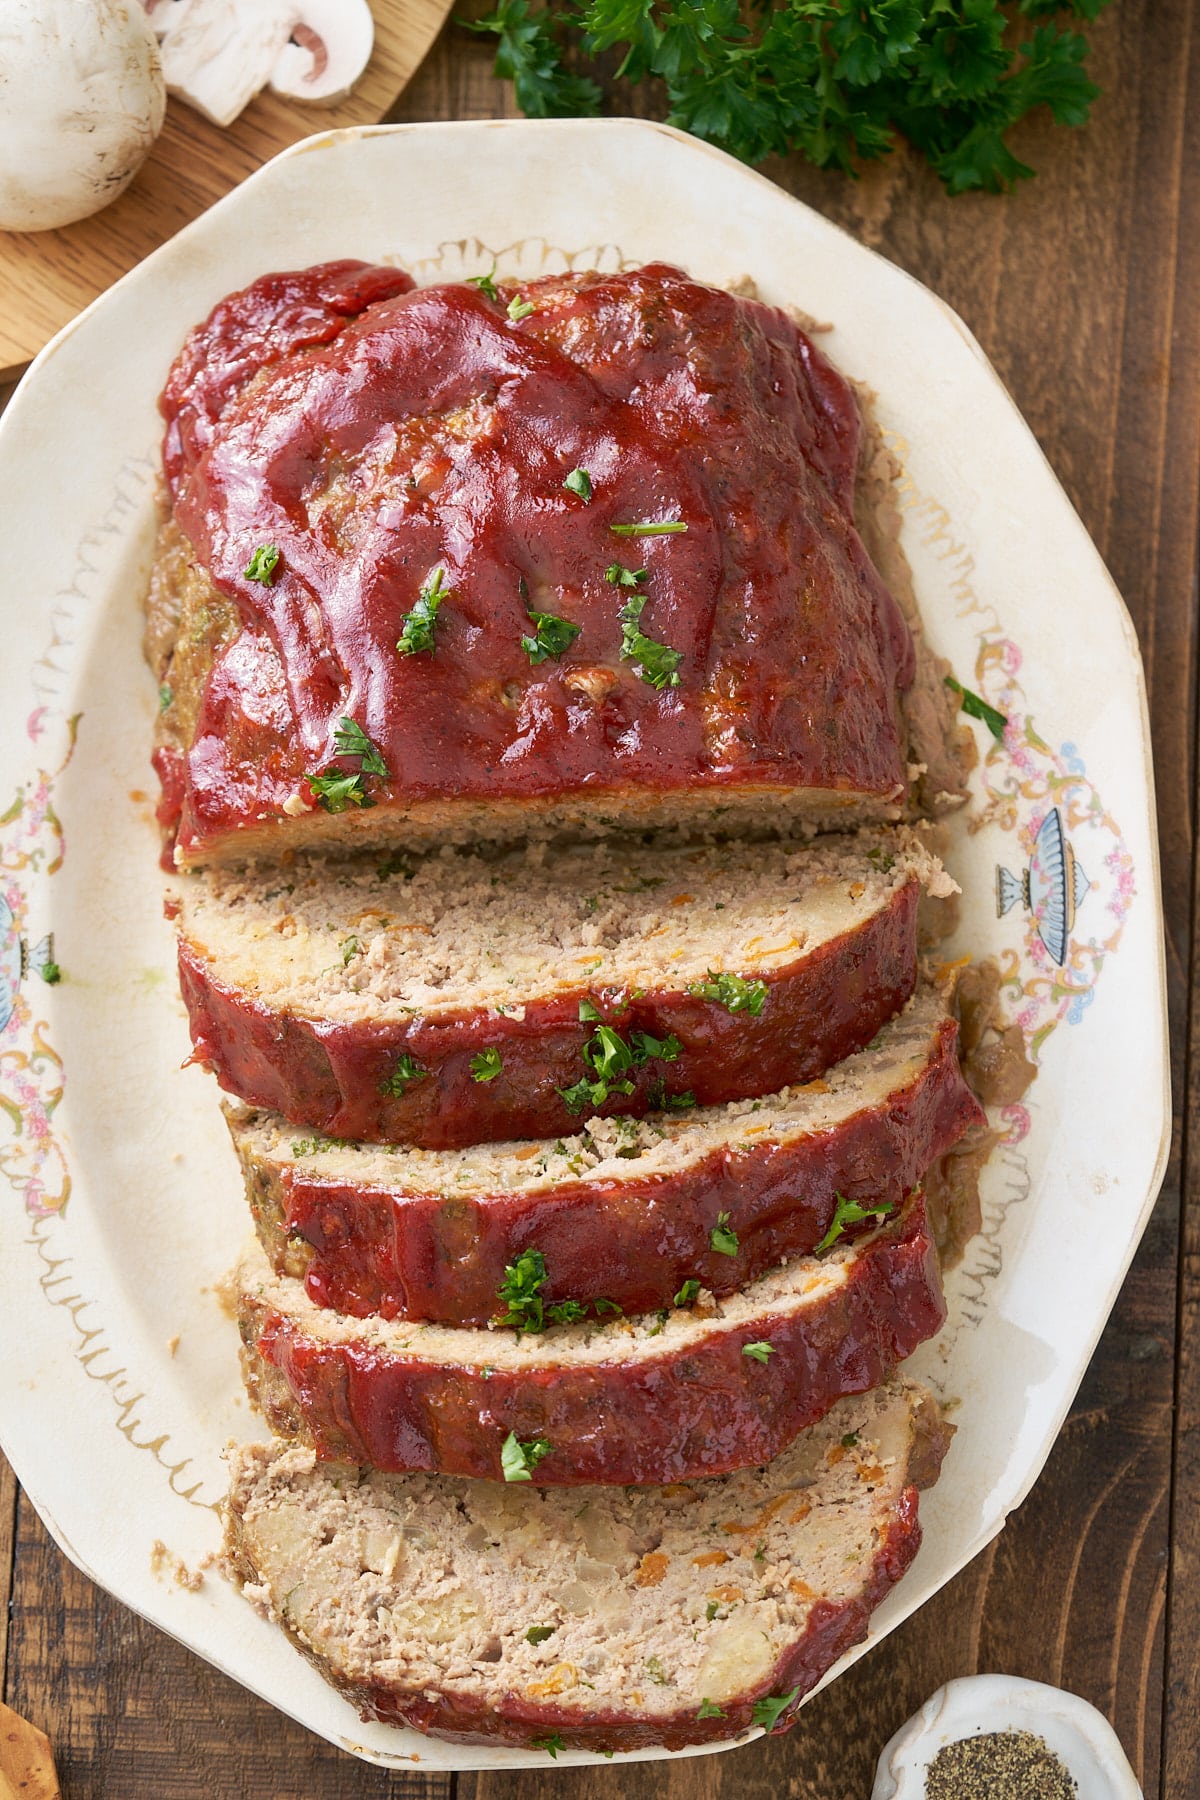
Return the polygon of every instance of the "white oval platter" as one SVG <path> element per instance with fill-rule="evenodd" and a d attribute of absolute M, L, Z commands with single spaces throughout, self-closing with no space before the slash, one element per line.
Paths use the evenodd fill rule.
<path fill-rule="evenodd" d="M 221 295 L 266 271 L 348 256 L 402 263 L 422 281 L 499 269 L 504 276 L 665 258 L 716 284 L 751 275 L 764 298 L 834 324 L 823 344 L 845 372 L 869 385 L 903 467 L 904 538 L 932 643 L 1009 721 L 1002 746 L 981 726 L 972 804 L 955 822 L 952 865 L 967 892 L 955 951 L 994 952 L 1042 1071 L 1027 1101 L 1000 1119 L 1006 1140 L 986 1172 L 984 1229 L 950 1283 L 950 1323 L 911 1365 L 954 1403 L 958 1433 L 940 1485 L 924 1502 L 925 1544 L 912 1572 L 875 1618 L 870 1643 L 894 1627 L 992 1538 L 1038 1474 L 1085 1369 L 1157 1193 L 1169 1132 L 1162 928 L 1145 697 L 1137 644 L 1121 599 L 1029 431 L 963 324 L 923 287 L 736 162 L 668 128 L 634 121 L 440 124 L 370 128 L 315 137 L 279 157 L 119 282 L 38 357 L 0 425 L 0 621 L 0 1240 L 6 1295 L 0 1314 L 0 1440 L 57 1543 L 111 1593 L 316 1732 L 369 1761 L 440 1768 L 528 1766 L 543 1753 L 455 1746 L 360 1720 L 214 1571 L 193 1589 L 171 1577 L 174 1558 L 195 1572 L 218 1545 L 225 1440 L 257 1432 L 237 1379 L 236 1335 L 218 1288 L 246 1227 L 238 1177 L 208 1076 L 181 1066 L 190 1050 L 162 908 L 147 752 L 157 694 L 140 658 L 140 604 L 154 535 L 159 389 L 184 333 Z M 40 980 L 50 932 L 61 982 Z"/>

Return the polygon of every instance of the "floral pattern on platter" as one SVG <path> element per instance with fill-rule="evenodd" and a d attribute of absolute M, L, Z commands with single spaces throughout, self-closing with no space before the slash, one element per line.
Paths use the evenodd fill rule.
<path fill-rule="evenodd" d="M 28 888 L 17 876 L 50 877 L 61 868 L 65 852 L 64 831 L 53 806 L 53 785 L 73 754 L 78 719 L 66 721 L 66 741 L 53 768 L 40 767 L 32 779 L 18 787 L 13 803 L 0 816 L 0 1116 L 0 1174 L 22 1197 L 27 1212 L 35 1219 L 62 1212 L 71 1194 L 71 1178 L 64 1150 L 53 1124 L 64 1090 L 63 1060 L 53 1046 L 39 991 L 30 984 L 32 975 L 52 984 L 58 979 L 51 934 L 31 943 Z M 39 707 L 27 721 L 27 734 L 35 747 L 52 727 L 46 708 Z"/>

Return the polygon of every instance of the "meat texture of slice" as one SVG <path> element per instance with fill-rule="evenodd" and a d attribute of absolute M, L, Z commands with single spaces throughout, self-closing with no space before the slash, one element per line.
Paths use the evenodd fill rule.
<path fill-rule="evenodd" d="M 226 1529 L 227 1562 L 248 1597 L 275 1618 L 316 1668 L 368 1717 L 459 1740 L 610 1751 L 720 1741 L 759 1725 L 786 1731 L 807 1693 L 842 1654 L 865 1636 L 871 1613 L 907 1569 L 919 1547 L 918 1490 L 935 1482 L 951 1434 L 931 1397 L 912 1383 L 894 1382 L 867 1395 L 845 1399 L 766 1467 L 665 1489 L 550 1489 L 377 1472 L 317 1462 L 311 1452 L 275 1444 L 247 1446 L 234 1453 Z"/>
<path fill-rule="evenodd" d="M 759 301 L 702 285 L 671 266 L 548 276 L 524 285 L 451 283 L 417 290 L 402 273 L 346 263 L 267 277 L 225 301 L 189 336 L 162 395 L 170 509 L 151 586 L 148 642 L 165 699 L 155 756 L 180 868 L 350 840 L 369 845 L 637 825 L 725 826 L 895 818 L 911 781 L 902 699 L 914 680 L 914 646 L 902 612 L 865 551 L 854 515 L 862 424 L 853 391 L 791 318 Z"/>
<path fill-rule="evenodd" d="M 872 1388 L 942 1324 L 946 1310 L 922 1196 L 917 1194 L 894 1223 L 821 1257 L 800 1258 L 721 1301 L 700 1290 L 689 1303 L 658 1314 L 599 1318 L 547 1326 L 540 1332 L 485 1330 L 347 1317 L 316 1307 L 296 1280 L 275 1275 L 255 1244 L 238 1273 L 238 1302 L 246 1386 L 276 1432 L 311 1444 L 323 1458 L 361 1462 L 386 1470 L 427 1470 L 485 1478 L 521 1479 L 536 1466 L 538 1481 L 553 1485 L 666 1483 L 765 1463 L 844 1394 Z"/>
<path fill-rule="evenodd" d="M 178 921 L 180 978 L 196 1054 L 238 1098 L 330 1136 L 435 1148 L 572 1132 L 586 1116 L 679 1110 L 765 1094 L 810 1078 L 867 1043 L 911 996 L 917 973 L 917 906 L 922 890 L 954 887 L 914 833 L 831 835 L 802 850 L 775 845 L 659 849 L 586 846 L 546 855 L 544 846 L 499 857 L 448 851 L 409 872 L 307 858 L 279 871 L 217 872 L 185 882 L 170 907 Z"/>
<path fill-rule="evenodd" d="M 869 1046 L 814 1082 L 766 1099 L 636 1121 L 589 1119 L 582 1133 L 559 1139 L 428 1153 L 299 1137 L 279 1116 L 230 1108 L 227 1113 L 259 1239 L 276 1272 L 302 1277 L 311 1300 L 340 1312 L 474 1325 L 512 1316 L 530 1326 L 602 1300 L 632 1314 L 669 1307 L 688 1282 L 722 1298 L 779 1263 L 810 1253 L 831 1234 L 860 1231 L 872 1208 L 894 1211 L 927 1170 L 985 1116 L 963 1078 L 956 1051 L 957 1028 L 938 989 L 925 986 Z"/>

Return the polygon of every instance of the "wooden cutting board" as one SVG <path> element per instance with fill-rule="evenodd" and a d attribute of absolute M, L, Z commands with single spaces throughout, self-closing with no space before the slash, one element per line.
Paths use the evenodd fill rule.
<path fill-rule="evenodd" d="M 372 0 L 376 42 L 371 62 L 350 98 L 334 106 L 309 105 L 262 92 L 227 130 L 218 128 L 175 98 L 168 100 L 166 123 L 154 151 L 123 196 L 93 217 L 61 229 L 37 233 L 0 233 L 0 380 L 14 377 L 62 326 L 124 273 L 275 154 L 301 138 L 331 128 L 380 121 L 420 63 L 451 8 L 454 0 Z"/>

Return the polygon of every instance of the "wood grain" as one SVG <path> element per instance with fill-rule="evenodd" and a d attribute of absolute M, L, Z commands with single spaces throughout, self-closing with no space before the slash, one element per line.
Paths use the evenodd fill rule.
<path fill-rule="evenodd" d="M 1093 66 L 1105 90 L 1088 130 L 1064 134 L 1032 120 L 1019 145 L 1041 173 L 1013 197 L 948 199 L 918 159 L 902 153 L 855 184 L 786 161 L 767 172 L 940 292 L 963 315 L 1015 395 L 1124 592 L 1144 648 L 1157 770 L 1177 1128 L 1164 1192 L 1064 1431 L 1038 1484 L 995 1543 L 925 1608 L 806 1709 L 792 1735 L 717 1757 L 627 1768 L 434 1778 L 381 1776 L 327 1749 L 117 1606 L 62 1561 L 22 1502 L 6 1697 L 51 1729 L 67 1800 L 108 1793 L 139 1800 L 197 1793 L 266 1797 L 407 1794 L 462 1800 L 864 1800 L 881 1743 L 940 1682 L 979 1669 L 1002 1669 L 1070 1686 L 1111 1716 L 1150 1797 L 1195 1800 L 1200 1791 L 1200 1275 L 1200 1069 L 1193 927 L 1200 884 L 1196 851 L 1197 711 L 1197 522 L 1200 504 L 1200 19 L 1190 0 L 1121 0 L 1092 27 Z M 451 26 L 389 115 L 403 119 L 511 115 L 510 93 L 491 78 L 489 47 Z M 6 1569 L 2 1521 L 12 1514 L 0 1476 L 0 1569 Z"/>
<path fill-rule="evenodd" d="M 373 0 L 376 34 L 371 62 L 352 94 L 334 107 L 305 104 L 262 91 L 227 130 L 217 127 L 175 98 L 169 100 L 164 129 L 149 159 L 121 198 L 91 218 L 58 230 L 38 233 L 0 233 L 0 379 L 19 371 L 63 325 L 113 282 L 276 153 L 305 136 L 339 127 L 379 121 L 419 64 L 443 23 L 452 0 Z"/>

